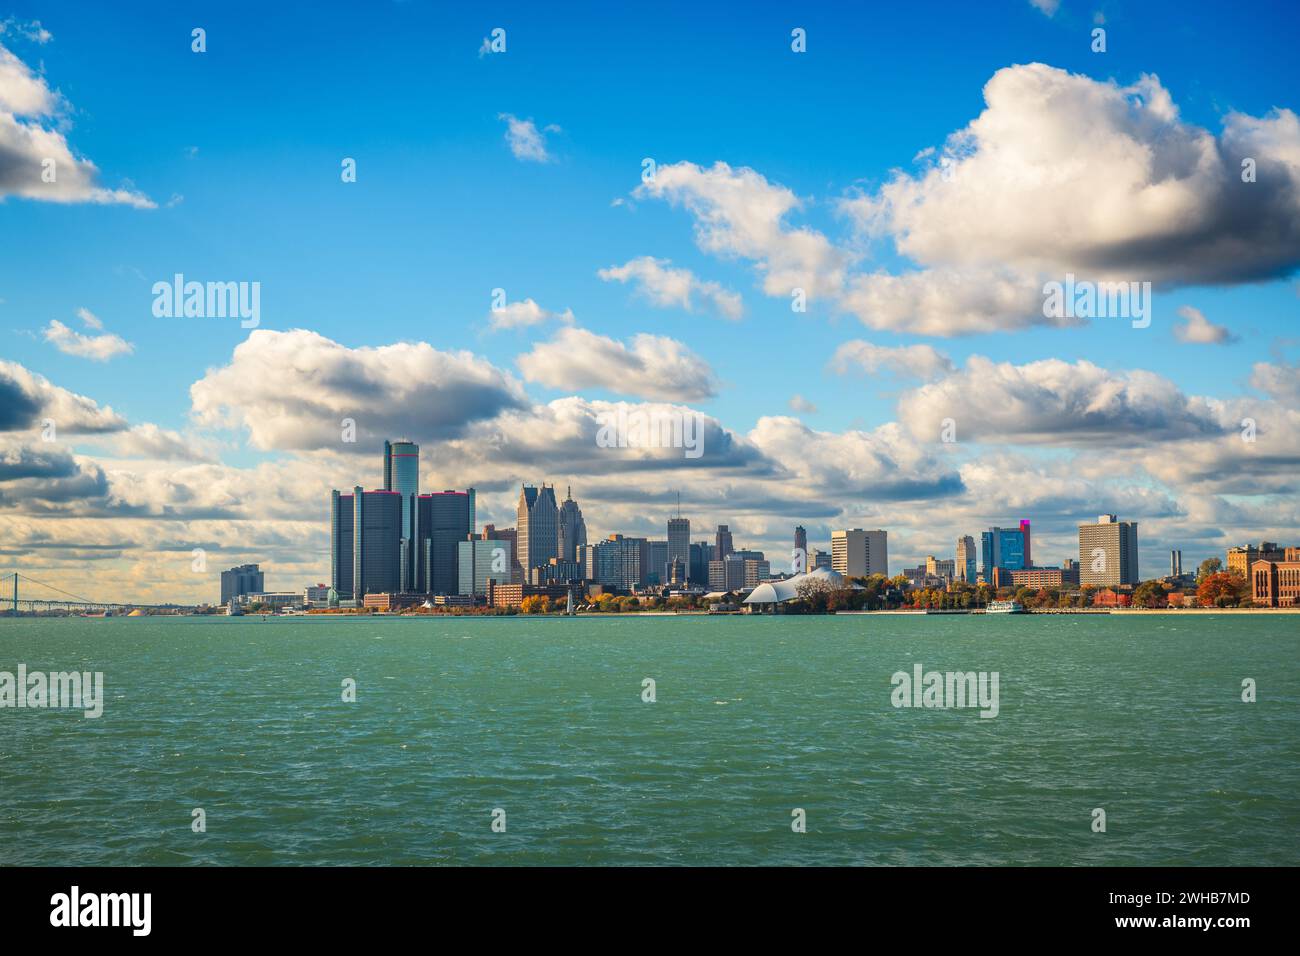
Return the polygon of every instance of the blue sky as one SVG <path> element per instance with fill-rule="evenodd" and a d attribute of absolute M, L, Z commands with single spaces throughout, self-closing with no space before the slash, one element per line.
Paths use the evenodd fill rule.
<path fill-rule="evenodd" d="M 641 333 L 673 338 L 709 364 L 719 384 L 713 396 L 690 403 L 741 435 L 766 416 L 793 415 L 787 403 L 796 392 L 818 408 L 800 417 L 816 431 L 873 430 L 900 417 L 896 401 L 918 383 L 892 374 L 842 375 L 828 369 L 835 350 L 848 341 L 934 347 L 960 369 L 972 354 L 1019 366 L 1048 358 L 1157 373 L 1187 396 L 1259 395 L 1250 383 L 1256 362 L 1295 362 L 1296 276 L 1250 283 L 1180 281 L 1155 294 L 1152 327 L 1139 334 L 1116 319 L 1071 328 L 1037 325 L 975 334 L 919 335 L 897 327 L 870 327 L 826 298 L 793 315 L 787 298 L 765 294 L 753 260 L 702 249 L 691 212 L 681 204 L 639 194 L 642 159 L 753 170 L 801 200 L 785 221 L 855 250 L 858 271 L 906 272 L 917 267 L 887 236 L 861 241 L 838 201 L 876 193 L 898 169 L 919 176 L 917 155 L 973 121 L 985 107 L 984 86 L 1001 69 L 1035 62 L 1124 88 L 1153 73 L 1178 107 L 1180 122 L 1218 136 L 1230 111 L 1257 117 L 1300 105 L 1294 44 L 1300 17 L 1294 4 L 1062 3 L 1049 15 L 1024 0 L 985 4 L 919 3 L 848 11 L 843 4 L 746 4 L 743 13 L 694 3 L 610 9 L 608 4 L 440 6 L 412 3 L 142 4 L 127 13 L 99 3 L 12 4 L 0 12 L 18 25 L 38 21 L 53 37 L 44 43 L 7 30 L 0 42 L 63 98 L 58 124 L 74 154 L 95 162 L 100 187 L 137 191 L 158 207 L 0 198 L 5 254 L 0 260 L 0 319 L 7 360 L 137 422 L 220 443 L 219 463 L 235 469 L 283 459 L 289 450 L 259 446 L 240 428 L 195 430 L 189 387 L 226 363 L 248 332 L 231 320 L 160 320 L 150 313 L 152 283 L 181 271 L 191 278 L 261 281 L 263 330 L 309 329 L 349 349 L 421 341 L 447 352 L 466 350 L 518 378 L 517 357 L 556 332 L 556 322 L 494 332 L 487 321 L 491 289 L 573 316 L 577 327 L 624 342 Z M 596 271 L 652 255 L 742 296 L 741 320 L 652 304 L 630 284 L 601 280 Z M 54 319 L 83 332 L 76 311 L 87 308 L 134 350 L 102 363 L 59 351 L 42 332 Z M 962 512 L 964 525 L 900 535 L 897 565 L 999 516 Z M 1184 344 L 1173 337 L 1178 308 L 1192 306 L 1236 338 L 1227 345 Z M 548 162 L 520 161 L 508 147 L 502 113 L 533 121 L 544 133 Z M 566 387 L 535 380 L 524 383 L 529 400 L 629 398 L 601 386 Z M 1207 549 L 1237 531 L 1215 515 L 1194 532 Z M 1187 488 L 1170 493 L 1186 509 L 1189 496 L 1234 501 L 1232 489 Z M 495 26 L 507 30 L 507 53 L 479 55 L 480 43 Z M 1079 446 L 1028 444 L 1029 459 L 1077 455 Z M 756 542 L 783 542 L 788 522 L 751 531 Z M 1090 52 L 1090 32 L 1099 20 L 1107 33 L 1106 53 Z M 791 53 L 791 28 L 806 28 L 808 53 Z M 356 158 L 357 183 L 339 181 L 342 158 Z M 190 51 L 190 30 L 207 30 L 207 53 Z M 530 481 L 574 479 L 554 472 L 517 475 Z M 699 524 L 727 517 L 701 504 Z M 475 477 L 446 463 L 447 480 Z M 637 530 L 596 519 L 599 531 Z"/>

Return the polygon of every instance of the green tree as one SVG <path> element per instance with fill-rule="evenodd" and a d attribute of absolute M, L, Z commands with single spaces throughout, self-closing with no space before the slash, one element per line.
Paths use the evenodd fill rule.
<path fill-rule="evenodd" d="M 1218 572 L 1222 569 L 1222 563 L 1218 557 L 1211 557 L 1202 561 L 1198 569 L 1196 580 L 1198 585 L 1210 576 Z"/>
<path fill-rule="evenodd" d="M 1138 606 L 1148 608 L 1163 607 L 1167 605 L 1167 592 L 1161 582 L 1157 580 L 1149 580 L 1138 583 L 1133 594 L 1133 603 Z"/>

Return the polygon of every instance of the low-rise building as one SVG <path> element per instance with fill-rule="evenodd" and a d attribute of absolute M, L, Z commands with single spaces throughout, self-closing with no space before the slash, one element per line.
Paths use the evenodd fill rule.
<path fill-rule="evenodd" d="M 253 592 L 238 596 L 238 602 L 246 607 L 261 605 L 275 609 L 300 607 L 304 605 L 304 592 Z"/>
<path fill-rule="evenodd" d="M 1094 593 L 1092 600 L 1092 607 L 1132 607 L 1132 595 L 1128 593 L 1115 591 L 1106 587 Z"/>
<path fill-rule="evenodd" d="M 1285 553 L 1275 542 L 1261 542 L 1258 546 L 1248 545 L 1228 549 L 1226 554 L 1227 560 L 1226 571 L 1235 572 L 1246 578 L 1256 561 L 1268 561 L 1279 562 L 1285 560 Z"/>
<path fill-rule="evenodd" d="M 1017 569 L 1010 572 L 1013 587 L 1026 587 L 1034 589 L 1060 589 L 1067 586 L 1077 586 L 1079 581 L 1077 565 L 1069 570 L 1057 567 L 1037 567 L 1025 569 Z"/>
<path fill-rule="evenodd" d="M 1256 560 L 1250 567 L 1251 600 L 1256 604 L 1271 607 L 1293 607 L 1300 604 L 1300 548 L 1285 548 L 1281 560 Z"/>
<path fill-rule="evenodd" d="M 565 600 L 568 594 L 568 586 L 563 584 L 532 585 L 528 584 L 498 584 L 489 581 L 487 596 L 487 604 L 497 607 L 519 607 L 525 598 L 539 595 L 549 597 L 552 601 Z M 581 597 L 580 593 L 575 593 L 575 601 Z"/>

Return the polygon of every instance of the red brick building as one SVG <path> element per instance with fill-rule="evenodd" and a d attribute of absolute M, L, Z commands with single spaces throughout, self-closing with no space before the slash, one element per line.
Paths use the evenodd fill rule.
<path fill-rule="evenodd" d="M 1255 604 L 1271 607 L 1292 607 L 1300 604 L 1300 548 L 1286 548 L 1282 560 L 1258 560 L 1252 563 L 1250 576 L 1251 598 Z"/>
<path fill-rule="evenodd" d="M 1104 589 L 1097 591 L 1092 597 L 1092 607 L 1122 607 L 1126 608 L 1132 606 L 1132 596 L 1128 593 L 1114 591 L 1110 589 Z"/>

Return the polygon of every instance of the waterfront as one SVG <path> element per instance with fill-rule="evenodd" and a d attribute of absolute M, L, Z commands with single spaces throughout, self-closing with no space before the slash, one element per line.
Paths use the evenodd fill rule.
<path fill-rule="evenodd" d="M 23 619 L 0 621 L 0 669 L 103 671 L 103 716 L 51 710 L 0 710 L 0 864 L 846 864 L 1281 865 L 1300 857 L 1300 682 L 1295 665 L 1300 638 L 1294 617 L 1197 613 L 1194 617 L 1133 615 L 493 618 L 308 618 Z M 999 672 L 1002 701 L 995 720 L 969 710 L 894 709 L 890 675 L 920 662 L 927 668 Z M 1258 703 L 1241 702 L 1242 679 L 1258 682 Z M 790 831 L 793 808 L 806 810 L 808 833 Z M 1095 807 L 1106 808 L 1107 833 L 1090 831 Z M 208 832 L 191 832 L 191 810 L 202 807 Z M 357 703 L 341 701 L 344 678 L 357 681 Z M 506 833 L 492 832 L 492 809 L 506 810 Z M 642 702 L 644 678 L 654 679 L 656 702 Z"/>

